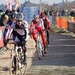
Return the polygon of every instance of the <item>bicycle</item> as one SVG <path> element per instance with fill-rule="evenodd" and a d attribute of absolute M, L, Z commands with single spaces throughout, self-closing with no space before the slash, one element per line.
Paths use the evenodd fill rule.
<path fill-rule="evenodd" d="M 26 71 L 27 64 L 24 64 L 22 63 L 24 59 L 24 53 L 20 45 L 18 45 L 22 43 L 19 43 L 9 42 L 6 44 L 14 44 L 15 46 L 14 55 L 13 53 L 13 49 L 10 49 L 11 51 L 10 54 L 10 75 L 12 75 L 12 70 L 15 66 L 16 70 L 15 71 L 15 75 L 19 75 L 18 70 L 20 73 L 20 75 L 25 75 Z M 7 49 L 9 49 L 9 48 L 6 46 Z M 15 61 L 15 65 L 14 63 Z"/>
<path fill-rule="evenodd" d="M 37 32 L 37 38 L 36 45 L 36 49 L 37 55 L 40 61 L 42 58 L 43 55 L 44 57 L 44 48 L 42 40 L 40 34 L 42 32 Z"/>

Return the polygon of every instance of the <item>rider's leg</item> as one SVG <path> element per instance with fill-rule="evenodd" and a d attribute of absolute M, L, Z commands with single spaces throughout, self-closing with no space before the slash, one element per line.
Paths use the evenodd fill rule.
<path fill-rule="evenodd" d="M 35 29 L 32 33 L 32 36 L 35 42 L 35 46 L 36 48 L 37 37 L 36 33 L 39 31 Z"/>
<path fill-rule="evenodd" d="M 47 41 L 49 45 L 49 32 L 47 30 Z"/>
<path fill-rule="evenodd" d="M 44 48 L 44 53 L 47 54 L 46 42 L 46 36 L 45 38 L 44 33 L 45 32 L 41 31 L 41 37 L 43 42 Z"/>
<path fill-rule="evenodd" d="M 23 39 L 22 45 L 22 49 L 24 54 L 24 58 L 23 63 L 26 64 L 27 62 L 27 50 L 25 46 L 26 43 Z"/>
<path fill-rule="evenodd" d="M 37 35 L 36 34 L 38 31 L 36 28 L 32 33 L 33 38 L 36 43 L 37 40 Z"/>
<path fill-rule="evenodd" d="M 23 51 L 24 53 L 24 58 L 23 63 L 26 64 L 27 62 L 27 53 L 26 49 L 27 51 L 26 46 Z"/>

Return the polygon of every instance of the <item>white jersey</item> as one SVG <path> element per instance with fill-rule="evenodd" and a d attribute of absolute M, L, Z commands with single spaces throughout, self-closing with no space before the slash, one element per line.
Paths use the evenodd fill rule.
<path fill-rule="evenodd" d="M 44 29 L 44 23 L 42 19 L 38 19 L 37 23 L 35 20 L 32 20 L 31 27 L 30 25 L 30 30 L 31 32 L 35 30 L 36 28 L 40 29 Z"/>
<path fill-rule="evenodd" d="M 5 35 L 6 39 L 10 39 L 12 30 L 11 30 L 14 24 L 15 26 L 16 22 L 15 20 L 13 23 L 12 21 L 10 26 L 10 22 L 6 24 L 5 29 L 9 30 L 6 32 L 6 37 Z"/>
<path fill-rule="evenodd" d="M 43 30 L 44 28 L 44 24 L 42 19 L 39 19 L 39 20 L 36 25 L 36 27 L 42 27 Z"/>
<path fill-rule="evenodd" d="M 16 22 L 13 22 L 11 26 L 11 28 L 9 34 L 10 36 L 14 29 L 19 35 L 23 36 L 25 33 L 26 30 L 26 34 L 25 37 L 26 35 L 25 41 L 27 41 L 29 36 L 28 35 L 28 24 L 25 20 L 24 22 L 23 20 L 21 28 L 17 28 L 16 30 Z M 16 42 L 20 42 L 20 41 L 16 35 L 16 37 L 14 41 Z M 14 37 L 14 36 L 13 35 L 13 37 Z"/>

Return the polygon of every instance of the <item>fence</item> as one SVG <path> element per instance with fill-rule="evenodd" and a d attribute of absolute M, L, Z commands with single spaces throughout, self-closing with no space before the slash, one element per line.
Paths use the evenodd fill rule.
<path fill-rule="evenodd" d="M 68 21 L 68 20 L 61 17 L 52 16 L 52 18 L 50 18 L 50 19 L 52 23 L 53 24 L 59 27 L 60 28 L 68 30 L 74 33 L 75 33 L 75 22 L 71 20 L 72 21 Z M 55 17 L 55 18 L 54 19 L 54 17 Z"/>
<path fill-rule="evenodd" d="M 70 21 L 68 21 L 68 30 L 74 33 L 75 33 L 75 23 Z"/>

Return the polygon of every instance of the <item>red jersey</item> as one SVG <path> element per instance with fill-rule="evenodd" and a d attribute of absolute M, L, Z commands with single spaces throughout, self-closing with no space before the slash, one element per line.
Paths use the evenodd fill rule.
<path fill-rule="evenodd" d="M 42 19 L 38 19 L 38 21 L 32 20 L 31 26 L 30 27 L 30 31 L 34 30 L 35 29 L 41 30 L 44 29 L 44 24 Z"/>

